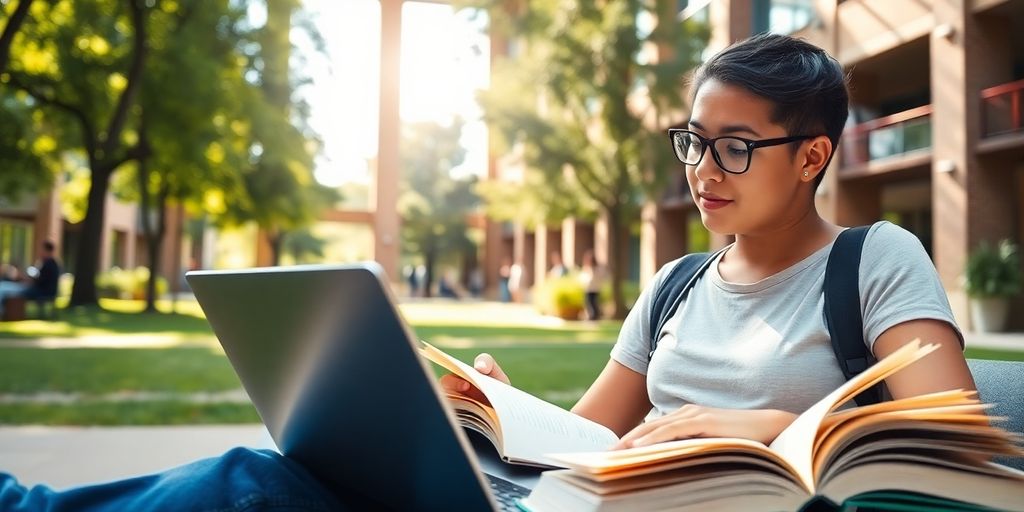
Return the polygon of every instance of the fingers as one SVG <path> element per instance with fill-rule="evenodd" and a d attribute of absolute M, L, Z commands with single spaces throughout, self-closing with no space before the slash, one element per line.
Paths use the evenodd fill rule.
<path fill-rule="evenodd" d="M 472 386 L 469 382 L 453 374 L 446 374 L 439 379 L 442 386 L 446 391 L 464 393 L 468 391 Z"/>
<path fill-rule="evenodd" d="M 612 449 L 621 449 L 648 445 L 671 440 L 700 436 L 704 432 L 706 425 L 706 415 L 700 406 L 686 405 L 675 412 L 657 419 L 643 423 L 624 435 Z"/>
<path fill-rule="evenodd" d="M 507 384 L 510 384 L 510 380 L 491 355 L 486 353 L 481 353 L 474 359 L 474 368 L 479 372 L 501 381 Z"/>
<path fill-rule="evenodd" d="M 464 395 L 482 403 L 490 403 L 480 390 L 467 381 L 457 376 L 450 374 L 446 374 L 441 377 L 439 381 L 442 387 L 446 392 Z"/>

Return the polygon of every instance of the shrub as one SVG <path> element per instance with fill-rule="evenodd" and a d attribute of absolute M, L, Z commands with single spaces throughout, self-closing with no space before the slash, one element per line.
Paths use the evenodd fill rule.
<path fill-rule="evenodd" d="M 541 313 L 551 315 L 570 320 L 577 320 L 584 308 L 584 288 L 577 276 L 571 274 L 557 278 L 548 278 L 543 284 L 536 286 L 533 291 L 534 303 Z"/>
<path fill-rule="evenodd" d="M 144 299 L 147 282 L 149 278 L 149 269 L 141 266 L 131 270 L 126 270 L 115 267 L 98 275 L 96 283 L 98 296 L 106 298 L 133 299 Z M 168 282 L 162 277 L 158 277 L 155 290 L 158 298 L 168 291 Z"/>
<path fill-rule="evenodd" d="M 1021 291 L 1022 279 L 1016 245 L 1007 240 L 1002 240 L 996 248 L 984 242 L 969 256 L 966 266 L 965 287 L 968 295 L 979 298 L 988 297 L 1006 297 L 1016 295 Z"/>

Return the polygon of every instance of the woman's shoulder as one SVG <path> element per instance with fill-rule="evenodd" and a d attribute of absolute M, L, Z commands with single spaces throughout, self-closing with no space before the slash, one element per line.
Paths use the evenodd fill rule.
<path fill-rule="evenodd" d="M 933 270 L 933 265 L 930 258 L 921 241 L 916 235 L 902 227 L 887 221 L 878 221 L 871 226 L 866 236 L 862 252 L 861 267 L 862 272 L 886 274 L 897 271 L 922 267 L 922 269 Z"/>
<path fill-rule="evenodd" d="M 916 235 L 904 228 L 898 225 L 888 221 L 878 221 L 871 225 L 865 239 L 865 251 L 889 252 L 895 250 L 924 250 L 923 246 L 920 240 Z"/>

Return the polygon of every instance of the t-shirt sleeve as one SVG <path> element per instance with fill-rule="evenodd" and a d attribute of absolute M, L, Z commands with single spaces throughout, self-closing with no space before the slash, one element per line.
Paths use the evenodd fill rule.
<path fill-rule="evenodd" d="M 871 227 L 865 240 L 860 267 L 860 290 L 865 339 L 873 353 L 874 342 L 886 330 L 901 323 L 914 320 L 928 319 L 947 322 L 954 330 L 963 348 L 964 342 L 963 336 L 954 318 L 945 292 L 933 263 L 917 237 L 905 229 L 888 222 L 879 222 Z"/>
<path fill-rule="evenodd" d="M 651 326 L 651 317 L 656 290 L 661 286 L 669 270 L 681 260 L 677 259 L 665 265 L 659 270 L 640 294 L 634 306 L 628 314 L 621 328 L 616 342 L 611 351 L 611 358 L 617 362 L 638 373 L 646 375 L 648 366 L 651 343 L 649 337 Z"/>

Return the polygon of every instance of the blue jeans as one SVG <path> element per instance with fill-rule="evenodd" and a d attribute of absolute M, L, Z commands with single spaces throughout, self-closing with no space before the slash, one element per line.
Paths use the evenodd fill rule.
<path fill-rule="evenodd" d="M 23 487 L 10 475 L 0 473 L 0 512 L 16 512 L 44 510 L 49 512 L 80 511 L 84 512 L 129 510 L 222 512 L 243 511 L 330 511 L 343 509 L 341 504 L 299 464 L 272 451 L 235 448 L 219 457 L 201 460 L 156 474 L 101 484 L 56 491 L 45 486 Z"/>

